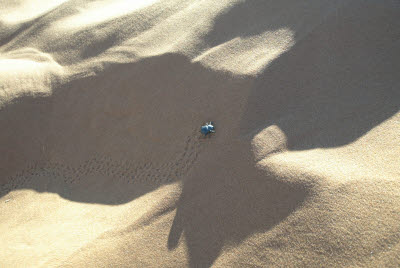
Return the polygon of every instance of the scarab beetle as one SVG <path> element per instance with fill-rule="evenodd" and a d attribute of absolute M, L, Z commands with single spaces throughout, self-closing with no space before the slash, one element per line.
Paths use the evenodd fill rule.
<path fill-rule="evenodd" d="M 206 136 L 211 133 L 215 133 L 215 128 L 213 122 L 207 122 L 209 123 L 205 123 L 202 127 L 201 125 L 201 128 L 200 132 Z"/>

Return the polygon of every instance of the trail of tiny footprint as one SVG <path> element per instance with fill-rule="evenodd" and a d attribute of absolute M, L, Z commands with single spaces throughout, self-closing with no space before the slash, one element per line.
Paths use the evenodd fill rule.
<path fill-rule="evenodd" d="M 131 161 L 127 159 L 123 161 L 116 161 L 108 156 L 97 155 L 83 162 L 77 167 L 69 166 L 62 163 L 52 162 L 48 162 L 45 164 L 32 163 L 23 170 L 8 179 L 6 184 L 1 186 L 1 196 L 15 189 L 26 188 L 35 188 L 38 184 L 42 185 L 44 191 L 50 190 L 52 183 L 69 184 L 83 182 L 87 176 L 99 175 L 109 177 L 118 182 L 133 183 L 148 183 L 157 184 L 170 183 L 182 179 L 187 173 L 196 161 L 201 151 L 202 141 L 200 139 L 197 131 L 193 131 L 192 134 L 187 136 L 182 151 L 175 158 L 168 162 L 159 163 L 153 162 L 147 162 L 139 163 Z"/>

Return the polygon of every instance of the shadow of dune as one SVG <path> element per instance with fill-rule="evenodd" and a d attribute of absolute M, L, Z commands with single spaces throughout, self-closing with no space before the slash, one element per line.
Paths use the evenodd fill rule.
<path fill-rule="evenodd" d="M 171 227 L 167 243 L 168 250 L 174 250 L 178 245 L 183 236 L 188 250 L 190 267 L 210 267 L 218 257 L 223 249 L 241 242 L 252 234 L 266 232 L 284 220 L 303 204 L 312 191 L 308 186 L 300 184 L 291 184 L 257 170 L 249 139 L 259 131 L 271 125 L 277 125 L 287 137 L 289 150 L 304 150 L 322 147 L 326 148 L 340 146 L 353 142 L 371 129 L 398 112 L 400 101 L 398 88 L 399 82 L 396 71 L 400 62 L 395 52 L 398 48 L 398 30 L 389 24 L 398 23 L 397 16 L 398 10 L 392 10 L 387 6 L 377 4 L 374 15 L 370 13 L 372 3 L 359 3 L 337 12 L 298 42 L 293 48 L 272 62 L 253 84 L 240 123 L 241 144 L 236 144 L 237 140 L 227 140 L 207 148 L 191 171 L 183 182 L 182 194 L 177 204 L 177 211 Z M 242 14 L 241 7 L 234 7 L 233 12 L 222 16 L 216 23 L 215 32 L 236 17 Z M 211 37 L 210 42 L 216 45 L 241 35 L 227 33 L 219 38 Z M 356 10 L 363 13 L 358 19 L 350 19 Z M 259 16 L 256 10 L 248 13 L 245 17 Z M 382 28 L 392 30 L 381 32 Z M 255 29 L 254 35 L 261 31 Z"/>
<path fill-rule="evenodd" d="M 282 221 L 301 205 L 308 194 L 308 190 L 301 185 L 291 185 L 277 180 L 264 174 L 256 169 L 250 148 L 245 144 L 235 144 L 231 141 L 230 144 L 216 145 L 205 153 L 192 170 L 191 174 L 185 179 L 181 197 L 177 204 L 177 211 L 171 227 L 167 243 L 168 250 L 172 250 L 178 245 L 180 237 L 184 234 L 186 245 L 188 249 L 190 267 L 210 267 L 220 254 L 222 249 L 241 242 L 249 236 L 258 232 L 262 233 L 269 230 Z"/>
<path fill-rule="evenodd" d="M 260 130 L 272 125 L 278 126 L 286 135 L 288 150 L 302 150 L 342 146 L 351 143 L 399 111 L 400 101 L 399 81 L 397 71 L 400 67 L 400 54 L 396 52 L 400 49 L 400 44 L 398 39 L 400 22 L 397 18 L 400 14 L 400 9 L 393 9 L 387 5 L 368 3 L 341 10 L 299 42 L 290 50 L 271 63 L 263 74 L 258 77 L 248 99 L 247 107 L 242 120 L 242 135 L 250 134 L 256 129 Z M 356 8 L 360 16 L 352 19 L 352 14 Z M 374 13 L 369 12 L 374 4 Z"/>
<path fill-rule="evenodd" d="M 95 76 L 85 77 L 55 88 L 51 96 L 27 96 L 16 99 L 0 111 L 0 126 L 7 126 L 0 134 L 0 143 L 4 152 L 0 157 L 2 195 L 16 189 L 31 189 L 41 192 L 55 192 L 65 198 L 80 202 L 118 204 L 129 202 L 136 197 L 135 184 L 149 185 L 139 195 L 165 184 L 182 179 L 201 153 L 202 147 L 199 138 L 198 128 L 205 118 L 214 118 L 228 125 L 235 121 L 230 115 L 238 116 L 238 112 L 230 104 L 237 93 L 249 82 L 245 78 L 235 79 L 225 74 L 206 69 L 200 63 L 191 63 L 187 57 L 174 54 L 167 54 L 128 64 L 118 64 Z"/>
<path fill-rule="evenodd" d="M 286 28 L 291 30 L 297 35 L 301 35 L 308 31 L 308 27 L 316 24 L 339 7 L 344 1 L 335 1 L 335 4 L 330 1 L 312 1 L 305 5 L 299 1 L 287 0 L 282 1 L 261 0 L 245 1 L 233 5 L 224 12 L 220 14 L 216 19 L 212 30 L 204 37 L 210 46 L 217 46 L 233 39 L 238 38 L 247 38 L 252 36 L 256 36 L 268 31 L 274 31 Z"/>

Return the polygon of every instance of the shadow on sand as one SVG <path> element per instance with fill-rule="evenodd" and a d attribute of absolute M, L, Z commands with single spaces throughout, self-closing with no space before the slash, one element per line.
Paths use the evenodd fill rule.
<path fill-rule="evenodd" d="M 241 145 L 232 143 L 220 144 L 208 150 L 193 169 L 190 175 L 185 179 L 181 197 L 177 204 L 177 211 L 171 227 L 167 243 L 168 249 L 172 250 L 177 246 L 182 235 L 184 235 L 190 259 L 189 260 L 190 267 L 210 267 L 224 247 L 241 242 L 247 237 L 255 233 L 267 231 L 287 217 L 302 204 L 308 194 L 308 190 L 301 185 L 291 185 L 268 176 L 257 170 L 251 154 L 251 148 L 245 144 Z"/>
<path fill-rule="evenodd" d="M 140 191 L 139 196 L 160 186 L 182 179 L 196 160 L 201 151 L 199 127 L 208 116 L 215 118 L 228 125 L 234 121 L 229 115 L 238 116 L 236 107 L 231 107 L 232 99 L 249 81 L 243 78 L 235 79 L 227 74 L 215 72 L 205 68 L 199 63 L 193 63 L 185 56 L 174 54 L 166 54 L 133 63 L 111 66 L 99 75 L 83 78 L 54 89 L 53 95 L 47 96 L 24 96 L 0 109 L 0 125 L 4 127 L 0 135 L 0 142 L 3 152 L 0 156 L 0 164 L 2 195 L 17 189 L 31 189 L 41 192 L 55 192 L 65 198 L 79 202 L 110 204 L 122 204 L 137 198 L 134 183 L 152 186 L 141 187 L 147 191 Z"/>
<path fill-rule="evenodd" d="M 398 112 L 400 105 L 399 81 L 396 70 L 400 69 L 399 46 L 392 43 L 399 31 L 381 31 L 382 28 L 393 30 L 392 23 L 399 24 L 395 12 L 389 12 L 387 7 L 377 5 L 375 14 L 370 14 L 371 7 L 355 5 L 351 8 L 339 11 L 293 47 L 270 64 L 254 83 L 248 97 L 246 107 L 241 118 L 240 129 L 243 144 L 237 146 L 233 141 L 217 144 L 206 152 L 184 182 L 182 194 L 177 206 L 177 211 L 169 235 L 167 245 L 170 251 L 177 247 L 180 237 L 184 235 L 188 249 L 191 267 L 210 267 L 225 247 L 229 247 L 229 243 L 237 243 L 254 233 L 267 231 L 282 221 L 303 204 L 312 191 L 303 185 L 294 185 L 286 183 L 278 178 L 271 178 L 256 169 L 249 142 L 245 141 L 248 137 L 269 126 L 276 125 L 286 134 L 288 150 L 305 150 L 317 148 L 331 148 L 345 145 L 353 142 L 384 121 Z M 242 10 L 234 8 L 232 14 L 226 14 L 227 18 L 221 18 L 221 24 L 229 22 L 232 16 L 242 14 Z M 363 14 L 356 20 L 349 20 L 356 9 Z M 229 36 L 215 43 L 223 42 L 236 36 Z M 369 40 L 372 33 L 374 40 Z"/>
<path fill-rule="evenodd" d="M 357 5 L 341 10 L 273 62 L 257 79 L 250 93 L 242 121 L 242 134 L 246 135 L 273 125 L 277 126 L 286 134 L 288 150 L 303 150 L 343 146 L 353 142 L 384 121 L 398 112 L 400 107 L 399 79 L 396 72 L 400 67 L 399 43 L 393 43 L 399 33 L 392 25 L 400 25 L 396 18 L 399 12 L 382 5 L 375 6 L 376 13 L 370 14 L 370 4 Z M 355 9 L 361 14 L 357 19 L 350 20 Z M 381 31 L 390 27 L 391 31 Z"/>

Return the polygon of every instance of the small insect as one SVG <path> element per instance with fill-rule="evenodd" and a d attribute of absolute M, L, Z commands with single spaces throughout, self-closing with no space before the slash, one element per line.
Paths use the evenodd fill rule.
<path fill-rule="evenodd" d="M 215 129 L 214 124 L 211 120 L 210 122 L 206 123 L 202 126 L 201 125 L 201 129 L 200 132 L 206 136 L 211 133 L 215 133 Z"/>

